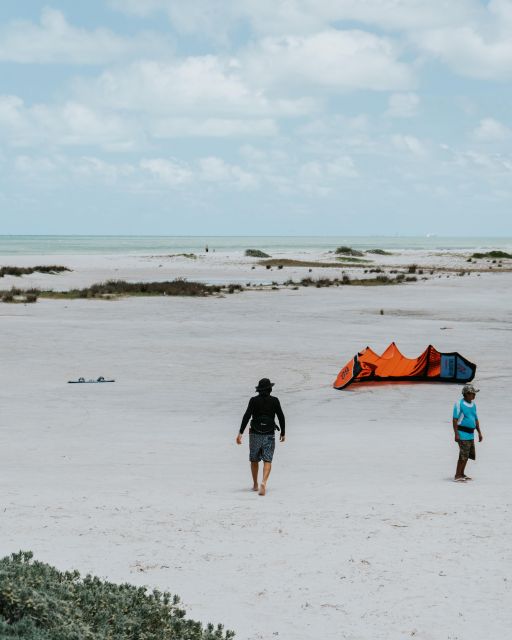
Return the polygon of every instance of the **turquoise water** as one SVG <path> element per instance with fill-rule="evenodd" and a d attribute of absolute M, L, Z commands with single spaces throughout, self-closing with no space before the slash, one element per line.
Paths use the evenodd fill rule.
<path fill-rule="evenodd" d="M 362 250 L 376 248 L 395 250 L 415 249 L 436 250 L 485 250 L 498 249 L 512 252 L 512 238 L 508 237 L 495 238 L 489 237 L 442 237 L 434 236 L 426 237 L 372 236 L 262 236 L 258 237 L 252 236 L 118 236 L 0 236 L 0 256 L 15 255 L 57 255 L 62 254 L 95 255 L 128 254 L 139 255 L 196 252 L 203 252 L 207 245 L 210 250 L 223 251 L 235 251 L 250 248 L 272 251 L 317 250 L 331 250 L 343 245 Z"/>

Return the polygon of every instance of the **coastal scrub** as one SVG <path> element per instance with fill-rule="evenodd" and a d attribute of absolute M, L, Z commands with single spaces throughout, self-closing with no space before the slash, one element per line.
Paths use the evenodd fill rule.
<path fill-rule="evenodd" d="M 266 253 L 260 250 L 254 249 L 248 249 L 244 252 L 246 257 L 265 258 L 269 258 L 270 256 Z"/>
<path fill-rule="evenodd" d="M 33 553 L 20 551 L 0 560 L 0 637 L 4 639 L 43 640 L 132 640 L 136 638 L 143 640 L 231 640 L 235 633 L 223 629 L 222 624 L 215 627 L 211 624 L 204 626 L 199 622 L 185 618 L 186 612 L 179 607 L 179 598 L 167 592 L 149 591 L 144 587 L 138 587 L 128 584 L 115 584 L 90 575 L 82 578 L 78 571 L 62 572 L 48 564 L 33 560 Z"/>
<path fill-rule="evenodd" d="M 28 275 L 34 273 L 34 272 L 43 273 L 55 274 L 66 271 L 70 271 L 70 269 L 66 267 L 58 265 L 51 265 L 43 266 L 39 265 L 32 267 L 24 267 L 8 266 L 0 267 L 0 278 L 7 276 L 13 276 L 20 277 L 24 275 Z"/>

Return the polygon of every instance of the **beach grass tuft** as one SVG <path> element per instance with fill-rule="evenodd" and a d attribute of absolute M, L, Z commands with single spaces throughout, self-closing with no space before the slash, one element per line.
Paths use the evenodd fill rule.
<path fill-rule="evenodd" d="M 335 253 L 350 256 L 360 257 L 364 255 L 364 252 L 357 250 L 347 246 L 340 246 L 336 248 Z"/>
<path fill-rule="evenodd" d="M 262 260 L 257 263 L 268 268 L 275 266 L 279 268 L 286 267 L 304 267 L 311 268 L 315 267 L 320 268 L 341 268 L 344 266 L 342 262 L 352 263 L 355 262 L 363 264 L 367 263 L 367 261 L 356 259 L 358 258 L 339 258 L 340 262 L 321 262 L 301 260 L 291 259 L 272 259 Z M 352 266 L 351 264 L 346 266 Z M 357 264 L 353 266 L 359 266 Z"/>
<path fill-rule="evenodd" d="M 0 267 L 0 278 L 7 276 L 13 276 L 20 277 L 24 275 L 29 275 L 36 272 L 41 273 L 57 274 L 66 271 L 70 271 L 70 269 L 66 267 L 58 265 L 40 265 L 32 267 L 24 267 L 8 266 Z"/>
<path fill-rule="evenodd" d="M 62 291 L 32 289 L 25 291 L 18 289 L 13 289 L 9 291 L 0 291 L 0 297 L 3 302 L 34 302 L 37 298 L 70 299 L 113 299 L 124 296 L 178 296 L 201 297 L 226 293 L 231 294 L 244 289 L 241 284 L 211 285 L 179 278 L 172 281 L 154 282 L 139 282 L 131 283 L 121 280 L 112 280 L 102 283 L 94 284 L 87 288 Z"/>
<path fill-rule="evenodd" d="M 495 258 L 499 258 L 512 259 L 512 254 L 499 250 L 495 250 L 487 252 L 481 253 L 479 252 L 473 253 L 471 257 L 475 259 L 483 259 L 488 258 L 490 259 Z"/>
<path fill-rule="evenodd" d="M 367 250 L 367 253 L 385 256 L 393 255 L 393 253 L 391 252 L 389 252 L 379 248 L 375 248 L 377 249 L 371 249 Z"/>
<path fill-rule="evenodd" d="M 246 249 L 245 254 L 246 257 L 263 258 L 270 258 L 269 254 L 257 249 Z"/>

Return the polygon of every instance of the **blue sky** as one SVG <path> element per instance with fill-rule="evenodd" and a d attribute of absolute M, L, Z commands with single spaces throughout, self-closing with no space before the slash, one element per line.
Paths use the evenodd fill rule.
<path fill-rule="evenodd" d="M 87 2 L 1 0 L 0 15 L 0 234 L 127 234 L 268 235 L 291 234 L 512 235 L 512 0 L 222 0 L 91 0 Z"/>

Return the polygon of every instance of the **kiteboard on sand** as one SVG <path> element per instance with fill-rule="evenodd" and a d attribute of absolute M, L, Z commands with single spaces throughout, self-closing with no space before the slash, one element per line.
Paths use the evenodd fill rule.
<path fill-rule="evenodd" d="M 76 380 L 70 380 L 67 382 L 73 384 L 94 383 L 99 383 L 114 382 L 116 381 L 112 379 L 106 379 L 102 376 L 98 377 L 100 378 L 94 379 L 90 379 L 86 380 L 85 378 L 81 377 Z"/>

